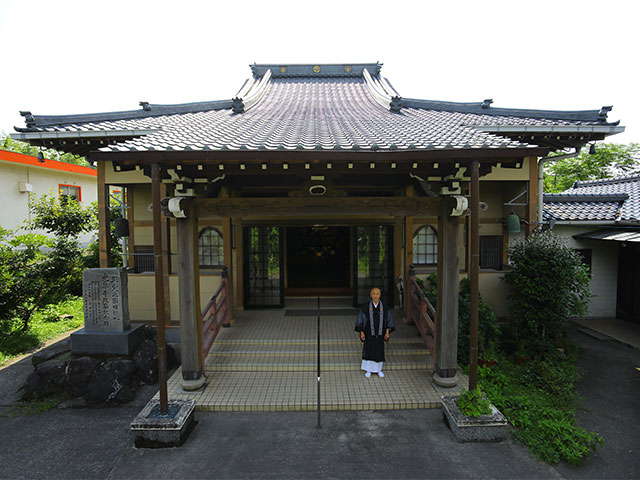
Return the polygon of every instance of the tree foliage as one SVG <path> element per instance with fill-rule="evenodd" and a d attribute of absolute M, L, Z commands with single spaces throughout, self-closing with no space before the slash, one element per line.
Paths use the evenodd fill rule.
<path fill-rule="evenodd" d="M 6 334 L 14 330 L 25 331 L 29 329 L 29 322 L 36 310 L 46 305 L 58 302 L 70 294 L 80 295 L 82 272 L 85 267 L 85 259 L 77 238 L 80 233 L 94 230 L 97 225 L 94 206 L 85 207 L 73 199 L 59 199 L 52 194 L 46 194 L 41 197 L 31 199 L 31 209 L 32 219 L 27 226 L 31 229 L 42 229 L 54 236 L 51 238 L 34 233 L 20 234 L 0 228 L 0 331 Z"/>
<path fill-rule="evenodd" d="M 35 229 L 43 229 L 58 236 L 65 236 L 76 237 L 82 233 L 97 230 L 97 215 L 94 206 L 84 207 L 80 202 L 64 197 L 60 198 L 51 192 L 49 194 L 45 194 L 39 198 L 32 198 L 30 208 L 33 217 L 29 224 L 30 228 Z"/>
<path fill-rule="evenodd" d="M 578 253 L 568 247 L 565 241 L 556 235 L 547 231 L 514 244 L 508 249 L 514 268 L 505 275 L 504 280 L 510 288 L 508 298 L 510 302 L 509 309 L 510 315 L 509 330 L 505 346 L 513 350 L 520 349 L 532 354 L 544 356 L 545 352 L 553 351 L 565 334 L 564 326 L 568 318 L 573 316 L 580 317 L 587 312 L 589 299 L 592 295 L 589 286 L 590 280 L 588 272 Z"/>
<path fill-rule="evenodd" d="M 9 137 L 9 135 L 2 133 L 0 136 L 0 149 L 29 155 L 33 156 L 37 156 L 40 151 L 40 147 L 33 146 L 27 143 L 14 140 Z M 43 149 L 42 152 L 45 158 L 62 162 L 85 166 L 89 166 L 89 164 L 84 157 L 67 153 L 61 153 L 56 150 L 50 149 Z"/>
<path fill-rule="evenodd" d="M 600 179 L 640 172 L 640 144 L 635 143 L 627 144 L 617 144 L 601 143 L 596 146 L 596 153 L 590 155 L 588 147 L 583 148 L 578 157 L 550 161 L 545 164 L 544 179 L 544 193 L 556 193 L 571 188 L 575 181 L 584 181 Z"/>

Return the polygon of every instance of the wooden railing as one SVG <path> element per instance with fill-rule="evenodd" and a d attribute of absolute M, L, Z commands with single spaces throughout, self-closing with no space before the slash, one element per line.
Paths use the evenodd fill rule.
<path fill-rule="evenodd" d="M 225 266 L 222 271 L 221 279 L 221 283 L 218 288 L 202 311 L 202 334 L 203 356 L 205 359 L 216 337 L 223 326 L 229 326 L 231 322 L 231 302 L 227 267 Z"/>
<path fill-rule="evenodd" d="M 423 339 L 434 360 L 436 356 L 436 334 L 437 316 L 436 311 L 425 295 L 420 286 L 417 282 L 413 265 L 410 266 L 406 289 L 407 299 L 407 319 L 410 323 L 414 323 Z"/>

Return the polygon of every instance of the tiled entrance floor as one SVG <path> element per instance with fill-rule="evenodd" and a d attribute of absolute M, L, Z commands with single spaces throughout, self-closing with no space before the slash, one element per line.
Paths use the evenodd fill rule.
<path fill-rule="evenodd" d="M 313 410 L 317 409 L 317 317 L 303 316 L 285 316 L 285 310 L 255 310 L 237 312 L 235 321 L 232 326 L 221 331 L 206 360 L 207 387 L 197 392 L 186 392 L 180 387 L 181 371 L 176 371 L 169 381 L 169 398 L 191 398 L 196 400 L 197 409 L 215 411 L 290 411 Z M 386 347 L 385 378 L 380 378 L 375 374 L 367 380 L 360 369 L 362 345 L 354 329 L 355 316 L 321 316 L 321 383 L 321 410 L 362 410 L 387 409 L 440 408 L 440 395 L 459 393 L 459 387 L 467 387 L 467 377 L 460 375 L 460 386 L 454 389 L 436 389 L 430 381 L 433 365 L 432 358 L 414 327 L 405 325 L 400 315 L 396 314 L 396 329 Z M 296 300 L 285 305 L 291 308 L 313 308 L 315 301 Z M 345 308 L 332 298 L 332 307 Z M 322 298 L 322 308 L 330 308 Z"/>

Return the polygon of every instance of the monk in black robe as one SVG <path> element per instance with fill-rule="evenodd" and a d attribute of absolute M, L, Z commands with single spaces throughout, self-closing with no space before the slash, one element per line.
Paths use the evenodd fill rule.
<path fill-rule="evenodd" d="M 384 344 L 389 338 L 391 332 L 395 330 L 394 322 L 390 310 L 385 307 L 380 299 L 381 293 L 379 288 L 375 287 L 370 290 L 371 301 L 362 307 L 358 315 L 355 328 L 355 331 L 360 332 L 360 339 L 364 342 L 362 356 L 362 364 L 361 369 L 365 371 L 365 377 L 369 378 L 372 373 L 377 373 L 380 377 L 384 377 L 382 369 L 385 358 L 384 353 Z"/>

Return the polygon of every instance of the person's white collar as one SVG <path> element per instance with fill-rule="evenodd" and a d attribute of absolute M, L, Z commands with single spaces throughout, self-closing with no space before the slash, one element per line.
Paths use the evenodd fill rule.
<path fill-rule="evenodd" d="M 377 308 L 379 303 L 380 302 L 375 303 L 377 302 L 373 302 L 374 308 Z"/>

